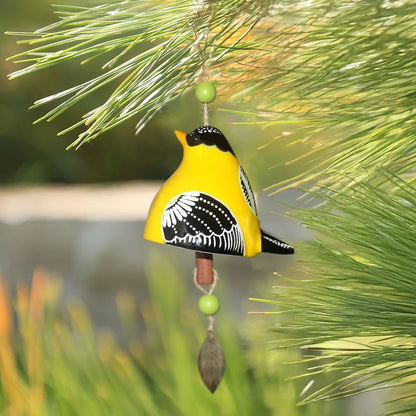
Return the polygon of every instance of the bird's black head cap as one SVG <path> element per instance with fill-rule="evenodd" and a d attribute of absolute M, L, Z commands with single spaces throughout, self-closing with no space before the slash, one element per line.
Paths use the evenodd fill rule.
<path fill-rule="evenodd" d="M 210 126 L 202 126 L 195 129 L 190 133 L 186 137 L 187 144 L 190 146 L 196 146 L 202 144 L 209 146 L 215 145 L 218 149 L 225 152 L 229 152 L 235 156 L 235 155 L 231 147 L 226 138 L 220 130 L 214 127 Z"/>

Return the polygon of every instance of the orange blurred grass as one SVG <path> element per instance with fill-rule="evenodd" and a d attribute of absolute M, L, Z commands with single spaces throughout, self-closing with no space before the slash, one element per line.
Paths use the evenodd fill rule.
<path fill-rule="evenodd" d="M 40 343 L 40 330 L 44 315 L 45 303 L 45 296 L 47 292 L 48 278 L 46 272 L 42 269 L 35 269 L 33 276 L 31 289 L 21 283 L 17 288 L 17 301 L 16 310 L 19 318 L 16 329 L 14 322 L 9 290 L 4 281 L 0 277 L 0 379 L 5 395 L 5 399 L 8 406 L 7 414 L 13 416 L 23 415 L 36 416 L 44 414 L 44 383 L 42 369 L 42 349 Z M 16 337 L 17 328 L 25 341 L 24 364 L 27 369 L 29 389 L 23 382 L 23 377 L 20 375 L 12 340 Z"/>
<path fill-rule="evenodd" d="M 194 305 L 184 302 L 185 286 L 181 275 L 173 271 L 170 262 L 155 256 L 151 259 L 148 271 L 151 299 L 137 306 L 132 293 L 122 293 L 117 296 L 116 301 L 125 337 L 125 347 L 120 347 L 112 331 L 96 332 L 82 303 L 77 301 L 61 311 L 57 311 L 61 280 L 54 280 L 41 269 L 35 271 L 31 285 L 21 284 L 16 288 L 16 295 L 11 296 L 6 284 L 0 281 L 0 416 L 93 415 L 106 416 L 136 414 L 146 416 L 162 414 L 196 414 L 200 415 L 259 414 L 259 409 L 278 409 L 279 415 L 300 416 L 296 405 L 296 390 L 291 383 L 280 383 L 282 375 L 277 373 L 271 380 L 264 354 L 247 355 L 239 345 L 235 322 L 228 319 L 223 310 L 218 333 L 230 366 L 215 401 L 200 380 L 195 360 L 198 352 L 198 340 L 202 340 L 204 335 L 203 317 L 196 315 Z M 170 290 L 166 290 L 166 277 L 168 273 L 172 283 Z M 144 330 L 143 335 L 136 330 L 140 324 Z M 282 396 L 286 404 L 282 412 Z M 253 360 L 260 364 L 253 367 Z M 277 397 L 271 403 L 269 397 Z M 143 322 L 137 320 L 139 315 Z"/>
<path fill-rule="evenodd" d="M 13 416 L 23 415 L 23 409 L 18 404 L 24 402 L 24 397 L 25 393 L 23 383 L 22 385 L 17 367 L 15 354 L 12 346 L 13 326 L 14 322 L 10 300 L 9 291 L 1 276 L 0 279 L 0 380 L 5 396 L 5 400 L 9 406 L 8 413 Z"/>

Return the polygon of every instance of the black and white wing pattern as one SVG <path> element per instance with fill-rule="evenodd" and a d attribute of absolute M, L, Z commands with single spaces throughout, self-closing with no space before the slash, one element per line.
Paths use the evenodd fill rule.
<path fill-rule="evenodd" d="M 247 203 L 250 207 L 255 216 L 258 216 L 256 203 L 255 199 L 250 183 L 246 174 L 242 166 L 240 164 L 239 171 L 239 177 L 241 189 Z"/>
<path fill-rule="evenodd" d="M 221 202 L 215 198 L 207 194 L 195 191 L 189 191 L 179 195 L 169 202 L 164 211 L 162 217 L 162 232 L 166 244 L 182 247 L 199 251 L 223 254 L 240 255 L 244 255 L 244 241 L 241 229 L 236 219 L 229 209 Z"/>

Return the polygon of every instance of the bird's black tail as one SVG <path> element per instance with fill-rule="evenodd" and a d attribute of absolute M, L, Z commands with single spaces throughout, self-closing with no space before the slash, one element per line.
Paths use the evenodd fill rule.
<path fill-rule="evenodd" d="M 262 252 L 274 253 L 279 254 L 294 254 L 294 248 L 288 244 L 280 240 L 265 233 L 261 229 L 261 242 Z"/>

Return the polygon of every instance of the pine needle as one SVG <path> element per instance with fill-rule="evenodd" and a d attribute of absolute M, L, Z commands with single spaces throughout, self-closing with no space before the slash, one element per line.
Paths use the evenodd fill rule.
<path fill-rule="evenodd" d="M 298 250 L 305 262 L 301 273 L 313 278 L 305 282 L 295 283 L 290 291 L 278 289 L 275 305 L 283 316 L 274 329 L 278 334 L 278 346 L 294 346 L 321 351 L 320 359 L 310 369 L 309 376 L 321 373 L 334 373 L 334 382 L 307 394 L 301 403 L 324 399 L 334 399 L 378 388 L 406 389 L 416 378 L 416 309 L 414 301 L 416 297 L 416 210 L 416 188 L 391 174 L 383 176 L 390 190 L 389 194 L 371 184 L 357 184 L 347 192 L 339 193 L 326 188 L 312 195 L 324 201 L 319 207 L 297 211 L 293 214 L 316 233 L 318 241 L 306 243 Z M 405 400 L 396 400 L 393 405 L 400 407 L 411 399 L 409 395 Z"/>

